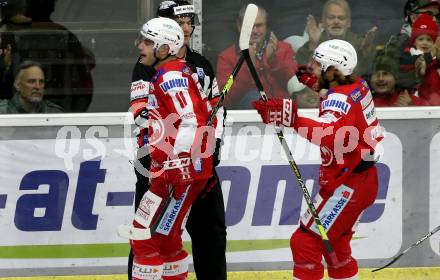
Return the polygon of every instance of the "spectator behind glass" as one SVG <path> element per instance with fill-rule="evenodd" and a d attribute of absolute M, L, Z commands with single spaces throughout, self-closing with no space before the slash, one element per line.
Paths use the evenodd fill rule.
<path fill-rule="evenodd" d="M 438 28 L 437 24 L 432 17 L 422 13 L 415 21 L 412 26 L 410 41 L 411 46 L 405 49 L 400 59 L 400 68 L 402 72 L 413 72 L 415 76 L 422 78 L 425 76 L 427 65 L 431 64 L 435 56 L 436 58 L 437 51 L 434 44 L 438 36 Z"/>
<path fill-rule="evenodd" d="M 401 34 L 405 34 L 409 38 L 412 29 L 411 26 L 419 16 L 423 14 L 431 16 L 435 18 L 437 22 L 439 21 L 440 1 L 438 0 L 408 0 L 405 5 L 404 10 L 404 18 L 405 22 L 402 27 Z"/>
<path fill-rule="evenodd" d="M 42 68 L 39 63 L 31 61 L 26 61 L 19 65 L 18 67 L 14 82 L 15 93 L 11 100 L 0 100 L 0 114 L 42 113 L 62 113 L 63 109 L 58 105 L 47 100 L 43 100 L 45 87 L 45 76 Z"/>
<path fill-rule="evenodd" d="M 14 72 L 17 70 L 17 67 L 20 63 L 20 58 L 17 49 L 14 36 L 10 33 L 5 31 L 6 24 L 21 25 L 30 25 L 31 19 L 25 16 L 24 14 L 26 10 L 26 0 L 18 0 L 14 1 L 0 2 L 1 14 L 0 46 L 0 99 L 10 99 L 13 95 Z"/>
<path fill-rule="evenodd" d="M 332 39 L 342 39 L 352 44 L 355 48 L 358 54 L 358 65 L 355 71 L 359 74 L 364 74 L 369 72 L 370 62 L 374 56 L 374 50 L 373 41 L 378 27 L 374 27 L 369 30 L 364 37 L 354 33 L 350 30 L 351 24 L 351 10 L 347 1 L 343 0 L 328 0 L 323 6 L 321 22 L 319 25 L 313 15 L 308 15 L 306 25 L 306 30 L 309 36 L 309 41 L 299 48 L 296 57 L 299 64 L 306 64 L 308 63 L 315 48 L 322 42 Z"/>
<path fill-rule="evenodd" d="M 15 24 L 30 24 L 32 20 L 32 19 L 28 17 L 24 14 L 26 14 L 27 2 L 30 0 L 6 0 L 8 1 L 3 0 L 0 4 L 3 21 L 3 23 L 7 22 L 11 22 Z"/>
<path fill-rule="evenodd" d="M 385 46 L 386 55 L 393 58 L 398 62 L 402 56 L 405 49 L 411 48 L 411 42 L 410 38 L 412 29 L 411 26 L 419 16 L 423 14 L 428 15 L 434 18 L 438 21 L 440 5 L 440 0 L 408 0 L 404 7 L 404 23 L 399 33 L 390 37 Z M 412 71 L 399 71 L 396 83 L 399 88 L 405 88 L 411 90 L 417 87 L 421 82 L 421 77 L 417 77 Z"/>
<path fill-rule="evenodd" d="M 293 83 L 298 81 L 295 75 L 297 68 L 293 51 L 289 44 L 278 40 L 274 33 L 268 29 L 268 14 L 264 8 L 259 7 L 257 17 L 251 35 L 249 53 L 259 75 L 262 83 L 269 96 L 284 98 L 289 98 L 289 95 L 292 91 Z M 247 67 L 243 66 L 238 73 L 230 92 L 225 99 L 225 107 L 228 109 L 251 109 L 251 101 L 258 100 L 260 96 L 257 90 L 254 82 Z M 217 78 L 220 88 L 223 88 L 233 68 L 239 59 L 240 51 L 236 43 L 220 53 L 218 57 L 217 66 Z M 236 22 L 239 33 L 240 32 L 242 21 L 246 7 L 243 7 L 239 13 L 239 17 Z"/>
<path fill-rule="evenodd" d="M 93 82 L 91 72 L 95 65 L 94 55 L 89 51 L 84 48 L 76 36 L 65 27 L 52 21 L 50 17 L 55 7 L 56 0 L 31 0 L 28 8 L 32 21 L 31 25 L 16 24 L 12 22 L 7 22 L 3 28 L 4 32 L 9 35 L 10 41 L 16 42 L 18 53 L 22 60 L 31 60 L 40 62 L 45 70 L 46 76 L 48 82 L 46 86 L 46 98 L 63 107 L 66 112 L 85 112 L 91 103 L 93 91 Z"/>
<path fill-rule="evenodd" d="M 421 83 L 418 86 L 419 94 L 428 101 L 429 105 L 440 105 L 440 78 L 438 58 L 440 54 L 440 40 L 438 35 L 439 29 L 437 24 L 431 15 L 421 14 L 412 25 L 411 38 L 411 48 L 406 49 L 401 58 L 401 71 L 412 72 L 416 76 L 421 79 Z"/>
<path fill-rule="evenodd" d="M 395 60 L 383 54 L 379 54 L 375 59 L 373 70 L 370 79 L 370 88 L 372 92 L 374 103 L 376 107 L 395 106 L 399 106 L 426 105 L 425 101 L 417 96 L 409 93 L 406 89 L 402 91 L 396 88 L 396 78 L 399 66 Z"/>

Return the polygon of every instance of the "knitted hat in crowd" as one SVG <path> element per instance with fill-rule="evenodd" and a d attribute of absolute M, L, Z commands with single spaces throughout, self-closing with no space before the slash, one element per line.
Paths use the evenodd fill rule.
<path fill-rule="evenodd" d="M 424 34 L 429 35 L 433 40 L 435 43 L 439 31 L 437 23 L 434 20 L 432 16 L 424 14 L 421 14 L 412 25 L 411 40 L 412 45 L 414 45 L 414 43 L 417 37 Z"/>
<path fill-rule="evenodd" d="M 396 79 L 399 69 L 398 61 L 397 61 L 391 57 L 388 56 L 383 54 L 381 54 L 375 57 L 373 68 L 373 73 L 377 71 L 385 71 L 391 73 Z"/>

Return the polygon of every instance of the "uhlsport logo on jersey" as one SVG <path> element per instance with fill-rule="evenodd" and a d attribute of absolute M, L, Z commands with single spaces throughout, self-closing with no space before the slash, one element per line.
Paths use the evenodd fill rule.
<path fill-rule="evenodd" d="M 188 78 L 184 77 L 180 77 L 182 78 L 178 78 L 170 79 L 165 81 L 160 84 L 160 88 L 161 88 L 163 92 L 167 92 L 171 90 L 184 90 L 188 89 Z"/>
<path fill-rule="evenodd" d="M 351 106 L 347 101 L 347 96 L 339 93 L 333 93 L 329 95 L 327 100 L 323 101 L 321 105 L 321 110 L 323 111 L 328 110 L 332 110 L 340 112 L 342 112 L 345 114 L 347 114 L 351 107 Z"/>

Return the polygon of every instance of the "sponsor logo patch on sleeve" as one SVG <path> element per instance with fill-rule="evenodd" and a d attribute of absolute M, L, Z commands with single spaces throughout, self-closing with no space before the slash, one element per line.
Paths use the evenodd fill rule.
<path fill-rule="evenodd" d="M 150 83 L 146 81 L 140 80 L 136 81 L 131 83 L 130 96 L 131 101 L 138 99 L 145 98 L 146 98 L 149 92 L 149 87 Z"/>
<path fill-rule="evenodd" d="M 200 78 L 198 79 L 204 80 L 205 76 L 205 73 L 203 68 L 197 67 L 196 68 L 198 77 Z"/>
<path fill-rule="evenodd" d="M 375 110 L 374 103 L 371 102 L 369 106 L 363 110 L 364 117 L 367 124 L 370 125 L 377 119 Z"/>
<path fill-rule="evenodd" d="M 352 105 L 347 102 L 347 96 L 343 94 L 337 93 L 333 93 L 329 95 L 328 95 L 327 99 L 324 100 L 321 104 L 321 111 L 323 112 L 328 110 L 331 111 L 340 112 L 346 114 L 347 114 L 351 107 L 351 106 Z"/>
<path fill-rule="evenodd" d="M 350 96 L 354 103 L 357 103 L 362 97 L 362 95 L 360 91 L 356 89 L 351 93 L 350 92 Z"/>
<path fill-rule="evenodd" d="M 372 91 L 368 91 L 364 98 L 361 101 L 361 105 L 363 110 L 364 109 L 370 104 L 373 99 L 371 92 Z"/>
<path fill-rule="evenodd" d="M 150 94 L 148 97 L 148 100 L 146 108 L 149 110 L 155 109 L 159 108 L 158 102 L 156 96 L 154 94 Z"/>

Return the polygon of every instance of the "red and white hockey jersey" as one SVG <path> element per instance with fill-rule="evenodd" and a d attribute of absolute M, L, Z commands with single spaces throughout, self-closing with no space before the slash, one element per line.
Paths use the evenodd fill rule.
<path fill-rule="evenodd" d="M 336 187 L 338 187 L 351 173 L 361 161 L 374 152 L 376 144 L 383 138 L 379 124 L 376 116 L 373 98 L 366 81 L 359 78 L 352 84 L 336 86 L 328 91 L 326 97 L 321 100 L 320 107 L 319 117 L 314 119 L 299 116 L 295 118 L 294 126 L 295 130 L 301 135 L 313 143 L 320 146 L 322 164 L 320 168 L 320 185 L 323 191 L 331 195 Z"/>
<path fill-rule="evenodd" d="M 199 178 L 207 178 L 211 175 L 212 169 L 210 153 L 212 153 L 212 149 L 208 149 L 207 144 L 214 145 L 211 143 L 207 143 L 207 139 L 216 139 L 212 136 L 207 136 L 206 132 L 210 133 L 214 133 L 214 128 L 206 126 L 211 110 L 211 106 L 198 81 L 197 74 L 192 72 L 184 60 L 177 59 L 167 62 L 159 68 L 150 83 L 147 103 L 146 108 L 148 112 L 148 144 L 149 151 L 152 161 L 152 172 L 156 168 L 161 168 L 163 162 L 183 154 L 192 155 L 194 171 Z"/>

